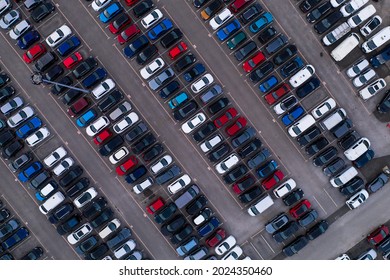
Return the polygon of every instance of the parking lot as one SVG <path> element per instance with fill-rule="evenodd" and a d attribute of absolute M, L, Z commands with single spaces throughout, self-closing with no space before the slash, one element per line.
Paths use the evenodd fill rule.
<path fill-rule="evenodd" d="M 184 34 L 183 39 L 200 62 L 204 63 L 231 103 L 256 131 L 264 146 L 269 149 L 286 177 L 293 177 L 305 193 L 305 197 L 320 214 L 320 219 L 327 219 L 331 225 L 329 231 L 319 240 L 311 242 L 307 248 L 294 257 L 298 259 L 331 259 L 352 247 L 372 228 L 387 221 L 386 196 L 388 189 L 383 190 L 359 210 L 349 211 L 345 204 L 345 198 L 331 185 L 321 170 L 311 164 L 312 159 L 289 135 L 281 120 L 265 102 L 258 89 L 258 84 L 253 84 L 225 44 L 218 41 L 210 27 L 199 18 L 200 10 L 195 9 L 189 1 L 172 1 L 157 1 L 156 5 Z M 209 201 L 209 205 L 221 220 L 223 229 L 235 236 L 245 254 L 254 259 L 282 259 L 281 248 L 288 243 L 277 244 L 264 229 L 265 223 L 282 211 L 289 211 L 280 199 L 266 212 L 256 217 L 247 216 L 247 205 L 242 204 L 232 190 L 215 171 L 215 165 L 209 162 L 195 141 L 180 130 L 181 124 L 174 119 L 166 103 L 153 92 L 139 74 L 140 66 L 123 56 L 122 48 L 104 24 L 99 22 L 97 15 L 85 1 L 78 0 L 74 4 L 67 1 L 54 1 L 57 10 L 36 28 L 45 39 L 55 28 L 67 23 L 83 42 L 79 51 L 85 58 L 92 54 L 115 81 L 117 87 L 130 101 L 137 113 L 146 123 L 165 149 L 201 189 Z M 16 89 L 39 113 L 53 135 L 42 145 L 33 149 L 37 158 L 42 159 L 59 145 L 64 145 L 88 175 L 96 188 L 104 195 L 123 221 L 133 230 L 137 242 L 146 257 L 157 259 L 171 259 L 178 258 L 173 246 L 160 232 L 158 226 L 144 208 L 161 195 L 167 202 L 175 198 L 167 192 L 165 187 L 156 186 L 141 195 L 133 194 L 131 186 L 115 174 L 115 169 L 106 158 L 102 158 L 92 140 L 66 113 L 66 108 L 59 97 L 52 95 L 48 86 L 31 86 L 30 69 L 21 58 L 22 53 L 9 38 L 6 33 L 2 32 L 0 61 L 3 69 L 9 74 Z M 308 64 L 312 64 L 322 84 L 314 93 L 301 100 L 299 104 L 308 112 L 328 97 L 334 98 L 339 106 L 345 108 L 359 133 L 369 138 L 376 154 L 376 158 L 360 171 L 368 183 L 389 162 L 388 147 L 390 141 L 387 126 L 375 118 L 373 112 L 382 95 L 364 102 L 356 95 L 356 91 L 344 73 L 345 69 L 360 57 L 362 53 L 354 55 L 341 65 L 336 65 L 329 55 L 323 52 L 318 37 L 302 18 L 302 13 L 294 7 L 296 3 L 279 0 L 270 2 L 259 1 L 263 7 L 274 15 L 274 28 L 285 34 L 298 48 L 298 55 Z M 2 196 L 36 235 L 47 253 L 47 257 L 57 259 L 73 259 L 78 257 L 64 239 L 59 236 L 39 211 L 31 191 L 22 188 L 6 167 L 5 160 L 1 175 L 8 181 L 1 186 Z M 168 65 L 172 65 L 166 51 L 158 45 L 160 55 Z M 338 142 L 328 132 L 324 132 L 331 145 Z M 378 74 L 382 77 L 388 76 L 389 71 L 381 68 Z M 191 92 L 180 76 L 176 74 L 187 92 Z M 204 106 L 200 108 L 209 118 L 213 118 Z M 288 81 L 275 71 L 280 82 Z M 247 24 L 244 29 L 249 33 Z M 346 238 L 339 238 L 340 233 Z M 230 141 L 228 135 L 223 136 Z M 18 189 L 13 191 L 10 186 Z M 383 1 L 377 5 L 384 5 Z"/>

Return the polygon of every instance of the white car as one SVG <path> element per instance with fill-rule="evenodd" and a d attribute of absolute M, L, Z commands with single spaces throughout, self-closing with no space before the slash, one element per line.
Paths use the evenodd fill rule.
<path fill-rule="evenodd" d="M 361 74 L 355 78 L 354 78 L 352 82 L 355 87 L 360 87 L 366 84 L 376 76 L 376 72 L 371 68 L 370 68 L 366 70 Z"/>
<path fill-rule="evenodd" d="M 356 208 L 363 204 L 368 198 L 369 196 L 368 192 L 364 189 L 355 194 L 350 198 L 346 201 L 347 206 L 351 209 L 351 210 Z"/>
<path fill-rule="evenodd" d="M 322 40 L 324 45 L 329 46 L 333 44 L 351 31 L 351 27 L 350 26 L 347 22 L 344 22 L 342 23 L 336 27 L 331 31 L 324 36 Z"/>
<path fill-rule="evenodd" d="M 144 190 L 152 186 L 154 182 L 152 178 L 150 176 L 143 181 L 141 183 L 137 184 L 133 187 L 133 191 L 137 194 L 141 194 Z"/>
<path fill-rule="evenodd" d="M 28 146 L 31 147 L 35 146 L 41 142 L 49 136 L 50 136 L 50 131 L 45 127 L 43 127 L 41 128 L 26 138 L 25 140 Z"/>
<path fill-rule="evenodd" d="M 387 26 L 383 28 L 378 32 L 371 37 L 361 45 L 361 48 L 364 53 L 369 53 L 379 48 L 383 45 L 390 40 L 390 26 Z"/>
<path fill-rule="evenodd" d="M 98 193 L 97 192 L 95 188 L 91 187 L 89 189 L 85 191 L 76 198 L 74 199 L 74 203 L 77 208 L 81 208 L 91 201 L 94 197 L 96 197 Z"/>
<path fill-rule="evenodd" d="M 161 19 L 162 19 L 163 15 L 161 11 L 158 9 L 156 9 L 154 10 L 143 18 L 141 21 L 141 23 L 146 30 L 155 24 Z"/>
<path fill-rule="evenodd" d="M 191 180 L 191 178 L 186 173 L 179 178 L 167 186 L 169 193 L 174 194 L 176 193 L 190 184 Z"/>
<path fill-rule="evenodd" d="M 57 176 L 59 176 L 63 174 L 66 171 L 74 164 L 74 160 L 70 157 L 68 157 L 63 160 L 53 169 L 53 173 Z"/>
<path fill-rule="evenodd" d="M 31 29 L 32 26 L 31 25 L 27 20 L 23 20 L 16 25 L 14 27 L 10 32 L 9 34 L 12 39 L 16 40 L 20 37 L 26 32 Z"/>
<path fill-rule="evenodd" d="M 344 150 L 344 154 L 349 160 L 353 161 L 355 160 L 367 151 L 370 147 L 370 140 L 364 137 L 354 143 L 350 148 L 345 151 Z"/>
<path fill-rule="evenodd" d="M 273 190 L 274 195 L 278 198 L 280 198 L 291 192 L 297 185 L 295 181 L 295 180 L 290 178 L 289 180 L 288 180 L 284 183 L 278 187 Z"/>
<path fill-rule="evenodd" d="M 238 260 L 239 258 L 243 253 L 243 252 L 242 248 L 238 245 L 237 245 L 229 251 L 221 260 Z"/>
<path fill-rule="evenodd" d="M 118 122 L 113 126 L 113 130 L 118 134 L 123 132 L 130 127 L 139 120 L 139 116 L 134 112 L 132 112 L 126 116 L 121 120 Z"/>
<path fill-rule="evenodd" d="M 200 146 L 201 150 L 205 153 L 206 153 L 212 149 L 217 145 L 222 142 L 223 139 L 221 135 L 218 134 L 207 140 L 203 142 Z"/>
<path fill-rule="evenodd" d="M 133 250 L 134 250 L 136 246 L 136 242 L 133 240 L 131 239 L 127 241 L 122 245 L 115 250 L 114 249 L 114 254 L 117 259 L 119 259 L 121 258 L 132 251 Z"/>
<path fill-rule="evenodd" d="M 337 7 L 344 3 L 346 0 L 331 0 L 330 2 L 332 6 L 336 8 Z"/>
<path fill-rule="evenodd" d="M 113 121 L 117 120 L 119 118 L 124 114 L 128 112 L 132 109 L 132 107 L 130 103 L 126 101 L 123 102 L 123 103 L 119 105 L 116 109 L 109 114 L 109 118 Z"/>
<path fill-rule="evenodd" d="M 294 138 L 298 136 L 308 129 L 310 127 L 316 122 L 314 118 L 310 115 L 309 114 L 307 115 L 296 122 L 291 126 L 288 130 L 289 135 Z"/>
<path fill-rule="evenodd" d="M 99 232 L 99 236 L 103 239 L 110 235 L 110 234 L 114 232 L 119 228 L 121 224 L 119 219 L 116 218 L 112 220 Z"/>
<path fill-rule="evenodd" d="M 360 74 L 361 72 L 369 66 L 369 61 L 366 59 L 364 58 L 358 61 L 349 68 L 348 69 L 346 72 L 346 73 L 349 78 L 353 78 Z"/>
<path fill-rule="evenodd" d="M 33 116 L 35 112 L 34 111 L 32 107 L 28 106 L 26 106 L 10 117 L 7 121 L 8 126 L 12 128 L 16 127 L 17 126 L 28 119 Z"/>
<path fill-rule="evenodd" d="M 194 93 L 198 93 L 202 91 L 205 88 L 212 83 L 213 83 L 214 79 L 212 75 L 208 73 L 204 75 L 201 78 L 196 81 L 191 85 L 191 89 Z"/>
<path fill-rule="evenodd" d="M 109 161 L 113 164 L 115 164 L 122 160 L 124 158 L 129 154 L 129 151 L 127 147 L 123 146 L 116 151 L 109 157 Z"/>
<path fill-rule="evenodd" d="M 358 26 L 368 19 L 369 17 L 373 16 L 376 12 L 376 10 L 374 6 L 372 5 L 368 5 L 357 13 L 348 19 L 347 22 L 350 26 L 352 28 L 354 28 Z M 375 25 L 376 23 L 377 22 L 373 23 Z"/>
<path fill-rule="evenodd" d="M 232 168 L 239 163 L 239 159 L 236 154 L 233 153 L 224 159 L 219 163 L 215 166 L 216 169 L 219 174 L 223 174 L 230 170 Z"/>
<path fill-rule="evenodd" d="M 341 7 L 340 12 L 344 15 L 342 16 L 347 17 L 354 13 L 366 4 L 370 0 L 351 0 L 351 1 L 347 3 L 343 6 Z"/>
<path fill-rule="evenodd" d="M 329 98 L 312 110 L 312 114 L 315 119 L 319 119 L 331 110 L 336 107 L 336 103 L 334 99 L 333 98 Z"/>
<path fill-rule="evenodd" d="M 290 78 L 289 83 L 295 88 L 299 86 L 309 79 L 315 72 L 315 68 L 311 65 L 307 65 L 304 67 Z"/>
<path fill-rule="evenodd" d="M 47 37 L 46 42 L 52 48 L 56 46 L 63 41 L 72 34 L 72 32 L 70 28 L 65 24 L 59 28 L 57 29 Z"/>
<path fill-rule="evenodd" d="M 350 260 L 350 257 L 346 254 L 345 253 L 341 255 L 336 258 L 335 260 Z"/>
<path fill-rule="evenodd" d="M 86 131 L 87 135 L 92 137 L 99 133 L 101 131 L 110 124 L 110 122 L 108 118 L 104 116 L 101 116 L 86 128 Z"/>
<path fill-rule="evenodd" d="M 366 87 L 359 91 L 359 95 L 362 99 L 366 100 L 374 96 L 381 90 L 385 87 L 386 87 L 386 83 L 384 79 L 381 78 L 376 80 L 375 81 Z"/>
<path fill-rule="evenodd" d="M 165 63 L 161 57 L 154 59 L 153 61 L 146 66 L 140 70 L 140 74 L 142 77 L 145 80 L 151 77 L 155 74 L 165 66 Z"/>
<path fill-rule="evenodd" d="M 187 134 L 194 130 L 206 120 L 206 118 L 205 114 L 201 113 L 199 113 L 197 114 L 185 123 L 181 127 L 184 133 Z"/>
<path fill-rule="evenodd" d="M 91 223 L 85 223 L 76 230 L 69 235 L 68 235 L 67 239 L 69 243 L 73 245 L 77 243 L 82 239 L 92 232 L 92 226 L 89 224 Z"/>
<path fill-rule="evenodd" d="M 49 155 L 45 157 L 43 161 L 46 166 L 50 168 L 56 164 L 56 163 L 67 155 L 67 151 L 61 146 L 60 146 L 50 154 Z"/>
<path fill-rule="evenodd" d="M 229 9 L 230 8 L 225 8 L 220 12 L 213 18 L 211 19 L 209 23 L 212 29 L 215 30 L 222 26 L 222 25 L 230 19 L 233 15 Z"/>
<path fill-rule="evenodd" d="M 284 113 L 294 106 L 298 101 L 298 100 L 295 96 L 291 95 L 290 95 L 274 106 L 274 112 L 278 115 L 280 115 Z"/>
<path fill-rule="evenodd" d="M 375 260 L 377 257 L 377 252 L 373 249 L 369 249 L 359 256 L 357 260 Z"/>
<path fill-rule="evenodd" d="M 109 3 L 110 5 L 111 0 L 94 0 L 91 5 L 94 10 L 94 11 L 98 11 L 102 9 L 108 5 Z"/>
<path fill-rule="evenodd" d="M 115 88 L 115 84 L 113 80 L 111 79 L 106 79 L 99 85 L 92 90 L 92 92 L 91 92 L 95 99 L 99 99 Z"/>
<path fill-rule="evenodd" d="M 172 157 L 170 155 L 166 155 L 153 164 L 152 165 L 150 169 L 153 174 L 156 174 L 167 167 L 169 165 L 172 163 Z"/>
<path fill-rule="evenodd" d="M 360 31 L 362 35 L 367 37 L 368 36 L 382 24 L 382 19 L 380 16 L 376 15 L 370 19 L 360 30 Z"/>
<path fill-rule="evenodd" d="M 12 3 L 11 5 L 10 0 L 0 0 L 0 15 L 7 11 L 8 10 L 12 7 Z"/>
<path fill-rule="evenodd" d="M 219 245 L 215 247 L 215 253 L 218 255 L 222 255 L 228 251 L 235 246 L 236 242 L 236 240 L 234 236 L 230 235 L 230 236 L 223 240 Z"/>

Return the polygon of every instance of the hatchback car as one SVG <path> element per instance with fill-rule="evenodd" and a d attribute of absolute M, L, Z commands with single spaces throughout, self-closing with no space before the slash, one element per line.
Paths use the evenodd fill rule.
<path fill-rule="evenodd" d="M 289 210 L 290 215 L 294 218 L 298 219 L 299 218 L 304 214 L 309 211 L 311 207 L 311 203 L 307 200 L 305 200 L 307 199 L 303 200 L 299 203 Z"/>
<path fill-rule="evenodd" d="M 263 14 L 262 14 L 260 18 L 259 18 L 249 26 L 249 30 L 253 33 L 257 33 L 267 25 L 273 22 L 273 17 L 271 13 L 267 12 Z"/>

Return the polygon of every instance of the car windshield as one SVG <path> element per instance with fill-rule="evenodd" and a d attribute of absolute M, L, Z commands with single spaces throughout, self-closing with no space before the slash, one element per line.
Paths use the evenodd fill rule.
<path fill-rule="evenodd" d="M 345 11 L 350 14 L 351 13 L 355 10 L 351 4 L 349 4 L 345 6 Z"/>
<path fill-rule="evenodd" d="M 318 19 L 320 17 L 321 17 L 322 14 L 320 13 L 318 9 L 316 11 L 315 9 L 312 13 L 313 18 Z"/>
<path fill-rule="evenodd" d="M 373 50 L 374 49 L 377 47 L 373 41 L 371 40 L 369 41 L 368 41 L 367 45 L 369 49 Z"/>

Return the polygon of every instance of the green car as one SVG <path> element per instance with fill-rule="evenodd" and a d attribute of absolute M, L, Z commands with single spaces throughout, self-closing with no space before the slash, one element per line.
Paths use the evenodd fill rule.
<path fill-rule="evenodd" d="M 232 50 L 234 49 L 240 44 L 247 38 L 245 33 L 243 32 L 239 32 L 239 33 L 235 35 L 232 39 L 228 40 L 226 44 L 227 44 L 228 48 Z"/>

